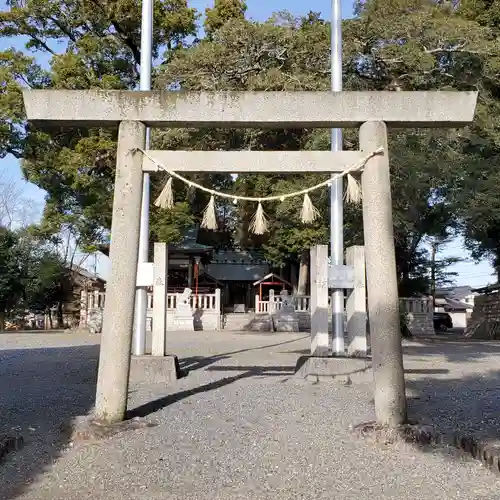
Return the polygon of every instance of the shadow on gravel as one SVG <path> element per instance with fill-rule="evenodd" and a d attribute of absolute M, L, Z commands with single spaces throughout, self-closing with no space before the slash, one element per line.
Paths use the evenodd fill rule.
<path fill-rule="evenodd" d="M 460 445 L 463 450 L 463 440 L 476 442 L 477 446 L 467 445 L 465 451 L 476 458 L 481 459 L 482 452 L 478 454 L 477 449 L 491 448 L 498 455 L 494 462 L 494 467 L 487 465 L 498 473 L 500 468 L 500 369 L 496 371 L 498 357 L 500 353 L 500 343 L 491 341 L 469 340 L 460 336 L 441 335 L 434 337 L 414 340 L 409 344 L 403 346 L 404 354 L 413 357 L 413 362 L 418 358 L 435 358 L 438 364 L 441 357 L 445 363 L 462 364 L 477 363 L 477 373 L 453 377 L 445 375 L 450 371 L 445 368 L 413 368 L 405 369 L 406 381 L 409 420 L 424 425 L 431 426 L 435 437 L 447 445 Z M 416 445 L 424 452 L 431 451 L 434 447 Z M 492 355 L 491 364 L 484 359 Z M 443 453 L 449 455 L 449 450 L 443 449 Z"/>
<path fill-rule="evenodd" d="M 0 350 L 0 434 L 21 434 L 25 444 L 20 450 L 10 453 L 0 464 L 0 499 L 5 500 L 12 499 L 21 494 L 41 474 L 55 462 L 68 444 L 70 424 L 73 417 L 88 413 L 94 402 L 99 350 L 99 345 L 85 345 L 76 347 Z"/>
<path fill-rule="evenodd" d="M 233 355 L 247 352 L 256 351 L 273 347 L 277 347 L 297 342 L 309 337 L 310 336 L 305 336 L 299 338 L 277 343 L 266 344 L 261 346 L 254 347 L 217 354 L 209 356 L 195 356 L 179 359 L 179 363 L 181 370 L 193 371 L 203 369 L 222 360 L 230 359 Z"/>
<path fill-rule="evenodd" d="M 127 418 L 129 419 L 146 417 L 160 410 L 177 402 L 197 394 L 215 390 L 245 378 L 261 376 L 281 376 L 294 373 L 296 366 L 220 366 L 207 368 L 207 371 L 213 371 L 230 372 L 232 371 L 243 372 L 236 375 L 217 380 L 194 388 L 168 395 L 153 401 L 146 403 L 127 412 Z"/>
<path fill-rule="evenodd" d="M 221 361 L 230 359 L 233 355 L 275 347 L 279 347 L 285 345 L 299 342 L 309 335 L 277 343 L 267 343 L 261 346 L 253 347 L 207 356 L 193 356 L 179 359 L 179 366 L 182 371 L 191 371 L 200 370 L 229 372 L 234 371 L 243 372 L 236 375 L 228 377 L 191 389 L 175 393 L 144 404 L 138 407 L 132 409 L 127 412 L 128 419 L 145 417 L 177 402 L 200 393 L 212 391 L 230 384 L 244 378 L 259 376 L 281 376 L 285 374 L 294 374 L 295 366 L 290 367 L 230 366 L 218 366 L 216 367 L 210 366 Z"/>
<path fill-rule="evenodd" d="M 411 344 L 403 346 L 403 351 L 405 355 L 420 356 L 432 356 L 443 355 L 448 362 L 455 363 L 474 362 L 490 355 L 500 355 L 500 343 L 491 341 L 473 341 L 465 339 L 449 339 L 443 335 L 435 338 L 427 338 L 421 341 L 413 340 L 419 344 Z"/>
<path fill-rule="evenodd" d="M 452 379 L 426 377 L 418 380 L 407 380 L 406 385 L 411 395 L 408 399 L 409 417 L 415 419 L 424 424 L 430 424 L 439 433 L 452 438 L 455 433 L 471 435 L 483 440 L 500 442 L 500 371 L 496 370 L 483 374 Z"/>

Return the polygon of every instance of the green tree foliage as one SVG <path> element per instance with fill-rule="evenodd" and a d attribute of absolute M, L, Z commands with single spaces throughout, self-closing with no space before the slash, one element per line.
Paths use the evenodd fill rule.
<path fill-rule="evenodd" d="M 479 90 L 480 96 L 475 124 L 462 130 L 392 130 L 389 138 L 396 249 L 401 294 L 407 295 L 428 290 L 428 268 L 422 242 L 426 236 L 443 238 L 462 230 L 475 257 L 500 255 L 500 208 L 493 193 L 500 137 L 497 117 L 500 111 L 498 82 L 500 49 L 495 17 L 496 1 L 473 0 L 456 3 L 425 0 L 368 0 L 357 4 L 357 18 L 343 22 L 344 47 L 343 66 L 345 90 Z M 0 60 L 8 87 L 0 93 L 0 137 L 2 150 L 23 158 L 26 176 L 49 193 L 44 221 L 47 232 L 70 226 L 89 244 L 101 240 L 109 229 L 116 132 L 99 130 L 60 130 L 49 135 L 25 126 L 19 89 L 24 86 L 36 88 L 136 88 L 139 57 L 139 4 L 125 0 L 62 2 L 29 0 L 0 15 L 0 35 L 28 36 L 27 48 L 50 55 L 50 68 L 44 71 L 28 56 L 6 51 Z M 162 63 L 155 68 L 155 87 L 174 90 L 329 90 L 329 25 L 314 11 L 298 18 L 281 12 L 264 24 L 244 20 L 245 3 L 237 0 L 217 0 L 206 13 L 206 37 L 189 45 L 186 40 L 196 32 L 197 13 L 183 0 L 171 0 L 155 4 L 155 58 Z M 236 244 L 262 247 L 275 265 L 303 262 L 310 244 L 328 241 L 328 191 L 312 195 L 322 218 L 308 227 L 299 224 L 300 201 L 265 205 L 272 231 L 264 237 L 249 236 L 247 229 L 255 204 L 219 204 L 220 216 L 236 229 Z M 158 130 L 153 137 L 154 147 L 164 149 L 328 150 L 330 146 L 328 130 Z M 296 190 L 323 180 L 324 175 L 240 175 L 234 184 L 228 176 L 192 174 L 191 179 L 219 189 L 257 197 Z M 154 208 L 152 215 L 152 237 L 175 241 L 182 227 L 199 220 L 208 197 L 175 181 L 176 208 L 170 215 Z M 362 243 L 362 227 L 359 207 L 345 206 L 345 244 Z M 358 148 L 356 130 L 344 132 L 344 148 Z M 165 181 L 161 177 L 153 184 L 153 200 Z"/>
<path fill-rule="evenodd" d="M 362 19 L 373 25 L 384 24 L 392 43 L 384 43 L 376 52 L 375 64 L 382 69 L 384 78 L 394 88 L 475 90 L 480 92 L 476 117 L 473 125 L 459 132 L 451 131 L 447 134 L 431 134 L 438 138 L 438 161 L 445 157 L 450 175 L 442 185 L 441 206 L 455 216 L 453 225 L 463 232 L 467 245 L 475 258 L 489 257 L 498 270 L 500 250 L 500 213 L 495 186 L 498 181 L 498 150 L 500 135 L 498 117 L 499 111 L 499 83 L 500 58 L 497 16 L 500 12 L 497 1 L 465 0 L 458 3 L 417 0 L 393 0 L 386 2 L 366 2 L 360 9 Z"/>
<path fill-rule="evenodd" d="M 82 243 L 93 244 L 104 238 L 110 227 L 111 198 L 114 174 L 116 131 L 95 129 L 59 130 L 50 133 L 38 131 L 25 124 L 20 89 L 24 88 L 107 89 L 136 89 L 138 84 L 140 55 L 140 2 L 125 0 L 96 1 L 92 0 L 31 0 L 25 1 L 11 0 L 7 9 L 0 13 L 0 37 L 13 37 L 25 42 L 26 54 L 11 50 L 0 52 L 0 75 L 7 84 L 0 91 L 0 154 L 11 153 L 23 159 L 23 169 L 26 177 L 48 193 L 44 221 L 45 230 L 53 234 L 68 226 L 79 235 Z M 153 57 L 166 62 L 196 31 L 197 11 L 187 6 L 187 0 L 155 1 Z M 41 58 L 48 59 L 50 67 L 45 71 L 35 64 L 30 52 Z"/>
<path fill-rule="evenodd" d="M 488 26 L 494 28 L 500 28 L 500 6 L 496 0 L 461 0 L 458 5 L 458 14 L 466 19 L 473 20 L 484 26 Z"/>
<path fill-rule="evenodd" d="M 360 10 L 360 18 L 344 22 L 344 80 L 347 90 L 419 90 L 440 89 L 475 90 L 484 85 L 488 76 L 483 72 L 464 72 L 473 58 L 479 66 L 489 58 L 497 45 L 489 30 L 429 2 L 401 2 L 368 2 Z M 329 26 L 311 12 L 307 17 L 296 19 L 284 14 L 275 16 L 269 23 L 260 24 L 237 20 L 225 23 L 210 39 L 203 40 L 196 46 L 178 52 L 168 66 L 164 67 L 157 81 L 167 86 L 177 81 L 182 88 L 196 90 L 326 90 L 329 86 Z M 422 243 L 425 236 L 445 236 L 458 230 L 457 216 L 460 196 L 465 191 L 464 176 L 470 166 L 469 150 L 488 126 L 495 133 L 496 124 L 488 117 L 491 101 L 481 103 L 476 123 L 465 131 L 427 130 L 393 131 L 390 136 L 390 148 L 397 261 L 402 293 L 428 292 L 428 268 Z M 299 224 L 300 201 L 295 200 L 265 207 L 272 224 L 269 237 L 244 237 L 254 205 L 240 204 L 241 243 L 263 245 L 269 258 L 278 265 L 288 260 L 299 260 L 311 244 L 328 241 L 328 192 L 317 193 L 314 200 L 322 219 L 310 227 Z M 329 149 L 328 131 L 298 130 L 276 131 L 257 130 L 226 133 L 226 149 Z M 259 196 L 288 192 L 316 183 L 325 177 L 308 175 L 241 175 L 234 186 L 238 193 Z M 346 207 L 346 244 L 362 242 L 361 220 L 358 208 Z M 355 131 L 345 131 L 345 147 L 349 149 L 358 147 Z"/>
<path fill-rule="evenodd" d="M 5 323 L 6 315 L 12 312 L 22 298 L 23 289 L 22 285 L 24 276 L 21 254 L 18 245 L 18 237 L 14 232 L 0 226 L 0 331 L 5 330 Z"/>
<path fill-rule="evenodd" d="M 244 19 L 247 6 L 245 2 L 240 0 L 215 0 L 213 8 L 207 8 L 205 11 L 205 18 L 204 25 L 206 36 L 210 38 L 213 36 L 216 31 L 229 21 L 237 19 L 242 20 Z"/>
<path fill-rule="evenodd" d="M 497 273 L 497 279 L 500 279 L 500 205 L 496 188 L 500 179 L 498 169 L 500 135 L 498 129 L 498 98 L 500 94 L 500 86 L 498 62 L 498 50 L 495 54 L 491 49 L 487 53 L 481 52 L 483 64 L 475 69 L 485 72 L 485 85 L 481 87 L 483 106 L 481 118 L 483 123 L 487 124 L 470 145 L 468 152 L 468 175 L 464 176 L 466 188 L 458 194 L 460 213 L 466 243 L 475 258 L 489 257 Z M 457 11 L 460 16 L 473 21 L 489 29 L 489 39 L 499 40 L 500 35 L 500 4 L 493 0 L 462 0 Z"/>
<path fill-rule="evenodd" d="M 5 318 L 17 312 L 36 311 L 50 312 L 51 308 L 57 307 L 62 325 L 62 304 L 70 298 L 72 290 L 72 282 L 69 267 L 63 258 L 50 243 L 34 235 L 32 228 L 23 229 L 15 231 L 0 227 L 0 332 L 5 328 Z"/>
<path fill-rule="evenodd" d="M 18 245 L 22 258 L 21 264 L 23 269 L 23 297 L 20 305 L 25 310 L 48 313 L 50 318 L 50 312 L 52 308 L 57 307 L 59 319 L 59 324 L 63 324 L 62 317 L 62 304 L 72 299 L 72 283 L 70 265 L 64 260 L 64 256 L 57 252 L 50 243 L 36 236 L 36 232 L 30 228 L 20 232 Z"/>

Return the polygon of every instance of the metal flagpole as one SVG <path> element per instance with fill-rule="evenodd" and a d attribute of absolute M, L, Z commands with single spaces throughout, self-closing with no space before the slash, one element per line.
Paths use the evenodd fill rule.
<path fill-rule="evenodd" d="M 343 227 L 343 179 L 339 178 L 332 181 L 331 192 L 331 203 L 330 210 L 331 214 L 330 229 L 331 265 L 343 265 L 344 256 Z M 341 0 L 332 0 L 331 37 L 331 91 L 342 91 L 342 29 Z M 334 289 L 332 296 L 332 315 L 333 355 L 344 355 L 344 289 Z M 331 149 L 333 153 L 342 150 L 342 129 L 331 129 Z"/>
<path fill-rule="evenodd" d="M 147 91 L 151 89 L 152 55 L 153 6 L 153 0 L 142 0 L 141 35 L 140 76 L 140 90 Z M 135 355 L 143 355 L 145 351 L 146 337 L 147 290 L 144 286 L 136 289 L 135 318 L 135 333 L 133 342 L 132 353 Z M 149 214 L 150 192 L 150 177 L 148 173 L 143 173 L 143 186 L 139 246 L 139 264 L 148 262 L 149 258 Z M 150 136 L 149 127 L 146 131 L 146 148 L 149 148 Z"/>

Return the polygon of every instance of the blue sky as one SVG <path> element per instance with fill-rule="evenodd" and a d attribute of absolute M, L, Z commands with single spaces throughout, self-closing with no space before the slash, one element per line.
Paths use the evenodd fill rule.
<path fill-rule="evenodd" d="M 273 12 L 287 10 L 295 14 L 304 14 L 310 10 L 322 13 L 324 18 L 330 17 L 331 1 L 327 0 L 311 0 L 307 2 L 296 0 L 276 0 L 272 1 L 258 0 L 246 0 L 248 8 L 247 16 L 256 20 L 266 20 Z M 463 285 L 480 286 L 497 281 L 492 275 L 493 271 L 489 263 L 485 261 L 477 264 L 470 260 L 459 264 L 450 269 L 459 273 L 457 284 Z M 24 181 L 18 161 L 11 157 L 0 160 L 0 172 L 8 174 L 9 178 L 15 179 L 24 189 L 25 196 L 35 200 L 43 207 L 44 192 L 32 184 Z M 443 249 L 439 256 L 452 256 L 467 259 L 468 255 L 463 248 L 462 242 L 458 239 L 453 241 Z M 190 0 L 190 5 L 203 13 L 206 7 L 212 6 L 214 0 Z M 353 0 L 342 0 L 343 17 L 352 17 Z M 12 46 L 16 46 L 15 40 L 1 39 L 0 44 L 0 50 Z M 102 259 L 99 266 L 104 277 L 109 273 L 109 265 Z M 1 9 L 6 9 L 5 0 L 0 0 Z M 23 48 L 18 41 L 17 48 Z M 42 58 L 41 63 L 47 63 Z"/>

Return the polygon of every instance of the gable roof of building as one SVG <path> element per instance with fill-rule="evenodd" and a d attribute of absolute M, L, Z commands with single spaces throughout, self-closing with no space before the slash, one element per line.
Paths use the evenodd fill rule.
<path fill-rule="evenodd" d="M 442 307 L 446 310 L 453 311 L 465 311 L 472 308 L 472 305 L 452 298 L 435 298 L 435 305 L 438 307 Z"/>
<path fill-rule="evenodd" d="M 486 294 L 496 292 L 500 289 L 500 282 L 496 284 L 488 285 L 484 287 L 476 288 L 475 288 L 471 291 L 474 292 L 481 294 Z"/>
<path fill-rule="evenodd" d="M 230 281 L 253 282 L 264 277 L 269 271 L 269 264 L 258 264 L 254 265 L 252 264 L 230 263 L 217 263 L 213 264 L 211 263 L 206 266 L 206 271 L 210 276 L 219 281 Z"/>
<path fill-rule="evenodd" d="M 456 286 L 454 287 L 444 287 L 436 289 L 436 297 L 454 299 L 460 301 L 464 300 L 468 296 L 473 294 L 474 292 L 470 286 Z"/>
<path fill-rule="evenodd" d="M 208 253 L 212 252 L 214 248 L 210 246 L 198 243 L 199 226 L 198 224 L 184 229 L 181 232 L 181 237 L 180 241 L 174 244 L 169 245 L 169 252 L 195 252 Z"/>
<path fill-rule="evenodd" d="M 284 279 L 274 273 L 270 273 L 268 274 L 257 281 L 253 283 L 253 286 L 256 286 L 260 284 L 269 280 L 270 279 L 275 280 L 290 287 L 292 287 L 291 283 Z"/>
<path fill-rule="evenodd" d="M 73 264 L 71 268 L 71 271 L 81 276 L 86 279 L 97 281 L 104 283 L 107 281 L 103 279 L 103 278 L 77 265 Z"/>

